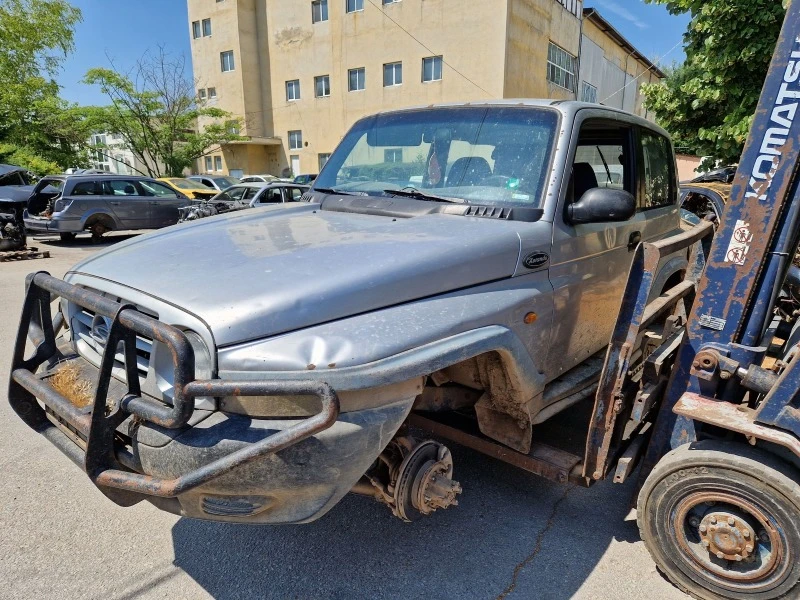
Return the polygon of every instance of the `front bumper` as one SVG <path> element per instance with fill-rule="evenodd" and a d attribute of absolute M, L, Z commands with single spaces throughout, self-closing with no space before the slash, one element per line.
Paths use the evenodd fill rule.
<path fill-rule="evenodd" d="M 409 412 L 413 397 L 373 409 L 339 415 L 339 398 L 326 382 L 254 380 L 250 381 L 194 380 L 194 351 L 182 332 L 134 309 L 42 273 L 30 276 L 12 363 L 9 401 L 16 414 L 81 466 L 102 492 L 124 507 L 146 499 L 163 508 L 193 517 L 228 521 L 269 523 L 309 521 L 320 516 L 346 494 L 388 442 Z M 50 302 L 58 296 L 112 320 L 105 351 L 93 390 L 94 402 L 81 409 L 50 385 L 49 371 L 40 372 L 40 367 L 61 358 L 55 340 L 60 318 L 51 319 Z M 195 409 L 194 398 L 205 396 L 316 396 L 322 408 L 317 414 L 303 420 L 264 420 Z M 173 359 L 174 393 L 172 407 L 141 394 L 136 366 L 135 346 L 136 334 L 154 339 L 168 347 Z M 112 378 L 112 366 L 122 343 L 127 385 Z M 24 358 L 28 338 L 36 348 L 31 358 Z M 82 358 L 73 359 L 89 367 Z"/>

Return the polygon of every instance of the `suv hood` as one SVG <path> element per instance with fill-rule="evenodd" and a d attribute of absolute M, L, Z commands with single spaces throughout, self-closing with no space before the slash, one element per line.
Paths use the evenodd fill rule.
<path fill-rule="evenodd" d="M 512 276 L 519 258 L 520 240 L 513 222 L 436 214 L 404 219 L 318 210 L 318 205 L 250 210 L 182 224 L 123 242 L 75 266 L 71 272 L 110 280 L 170 303 L 202 319 L 210 328 L 218 346 L 258 339 L 369 311 Z"/>

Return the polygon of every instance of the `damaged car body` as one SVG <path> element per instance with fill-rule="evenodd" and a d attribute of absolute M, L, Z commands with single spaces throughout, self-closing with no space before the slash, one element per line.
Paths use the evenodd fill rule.
<path fill-rule="evenodd" d="M 6 251 L 17 250 L 25 247 L 27 241 L 23 217 L 27 205 L 27 201 L 33 189 L 30 183 L 30 175 L 26 169 L 13 165 L 0 164 L 0 251 Z"/>
<path fill-rule="evenodd" d="M 417 437 L 413 416 L 452 413 L 471 421 L 482 442 L 516 457 L 540 461 L 541 473 L 565 482 L 578 462 L 538 459 L 534 427 L 594 395 L 636 245 L 680 233 L 675 155 L 666 133 L 650 122 L 617 110 L 575 102 L 507 101 L 410 109 L 371 116 L 356 123 L 327 162 L 303 203 L 200 219 L 121 243 L 74 266 L 63 282 L 43 273 L 31 275 L 12 366 L 9 399 L 17 414 L 79 464 L 107 497 L 125 506 L 147 499 L 162 509 L 196 518 L 252 523 L 299 523 L 318 519 L 350 491 L 374 497 L 406 521 L 456 504 L 460 489 L 449 448 L 437 441 Z M 687 271 L 687 253 L 677 252 L 660 261 L 653 289 L 659 293 Z M 28 339 L 37 349 L 26 356 Z"/>

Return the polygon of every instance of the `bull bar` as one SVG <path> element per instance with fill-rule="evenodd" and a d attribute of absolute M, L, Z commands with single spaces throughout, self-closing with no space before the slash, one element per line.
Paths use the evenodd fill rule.
<path fill-rule="evenodd" d="M 172 498 L 215 480 L 239 467 L 280 451 L 331 427 L 338 418 L 340 406 L 337 394 L 328 383 L 308 380 L 286 381 L 269 380 L 233 381 L 215 379 L 195 381 L 195 360 L 193 348 L 182 331 L 141 312 L 131 305 L 113 301 L 93 291 L 64 282 L 44 271 L 27 276 L 25 300 L 14 349 L 8 395 L 10 405 L 19 417 L 82 467 L 95 485 L 118 504 L 133 504 L 149 496 Z M 123 465 L 126 448 L 115 449 L 116 429 L 131 415 L 137 420 L 169 429 L 184 428 L 194 413 L 194 398 L 201 396 L 316 396 L 322 404 L 320 412 L 261 440 L 172 479 L 159 478 L 137 472 Z M 50 303 L 59 297 L 112 320 L 101 362 L 91 411 L 79 408 L 36 373 L 41 366 L 57 357 L 56 332 L 63 324 L 63 314 L 52 317 Z M 174 382 L 172 406 L 142 396 L 136 362 L 136 334 L 150 337 L 167 348 L 172 358 Z M 117 350 L 122 343 L 127 391 L 119 400 L 109 405 L 108 392 Z M 52 424 L 38 400 L 86 439 L 85 453 L 64 431 Z M 33 355 L 24 358 L 28 337 L 35 347 Z"/>

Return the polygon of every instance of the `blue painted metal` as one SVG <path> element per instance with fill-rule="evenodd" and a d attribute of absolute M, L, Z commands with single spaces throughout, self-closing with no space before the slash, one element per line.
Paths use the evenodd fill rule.
<path fill-rule="evenodd" d="M 774 300 L 788 268 L 797 238 L 800 207 L 798 176 L 800 169 L 800 10 L 800 2 L 793 2 L 789 7 L 768 73 L 750 134 L 710 254 L 687 325 L 687 330 L 668 386 L 645 462 L 645 474 L 668 449 L 695 439 L 694 422 L 671 412 L 683 395 L 689 393 L 722 400 L 737 400 L 743 392 L 735 379 L 705 381 L 692 375 L 692 365 L 699 350 L 711 347 L 747 366 L 759 362 L 766 349 L 758 346 L 771 317 Z M 788 370 L 762 404 L 759 421 L 784 426 L 800 436 L 800 419 L 793 413 L 800 382 L 800 370 L 796 365 Z"/>

